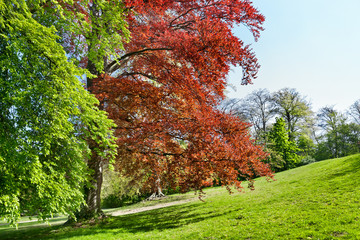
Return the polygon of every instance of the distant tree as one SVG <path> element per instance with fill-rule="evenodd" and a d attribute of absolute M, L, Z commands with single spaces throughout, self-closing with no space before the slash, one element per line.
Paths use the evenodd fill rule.
<path fill-rule="evenodd" d="M 346 156 L 360 152 L 360 125 L 359 125 L 355 123 L 345 123 L 347 124 L 342 124 L 339 129 L 340 137 L 340 147 L 341 145 L 340 154 L 342 156 Z"/>
<path fill-rule="evenodd" d="M 301 133 L 298 137 L 296 141 L 296 144 L 299 150 L 298 154 L 303 157 L 306 156 L 312 156 L 314 153 L 316 145 L 310 135 L 305 133 Z"/>
<path fill-rule="evenodd" d="M 279 166 L 281 167 L 274 170 L 284 170 L 296 167 L 299 163 L 299 159 L 296 153 L 299 150 L 296 146 L 295 142 L 291 141 L 288 136 L 288 132 L 286 129 L 286 124 L 283 118 L 276 118 L 276 121 L 273 126 L 269 133 L 269 148 L 277 153 L 277 155 L 281 157 L 283 163 Z M 277 157 L 275 166 L 279 165 L 279 160 Z M 270 165 L 272 160 L 270 159 Z"/>
<path fill-rule="evenodd" d="M 322 160 L 331 158 L 347 156 L 353 154 L 360 153 L 360 126 L 354 123 L 344 123 L 340 124 L 336 130 L 330 130 L 323 135 L 320 142 L 317 145 L 316 150 L 314 155 L 316 160 Z"/>
<path fill-rule="evenodd" d="M 298 154 L 301 158 L 312 159 L 315 149 L 318 138 L 317 132 L 318 133 L 317 119 L 311 112 L 311 115 L 307 116 L 304 121 L 302 121 L 296 134 L 296 138 L 295 141 L 298 148 L 299 149 Z"/>
<path fill-rule="evenodd" d="M 329 106 L 321 108 L 318 115 L 319 117 L 319 125 L 323 128 L 324 132 L 322 137 L 322 141 L 319 143 L 318 148 L 316 155 L 317 159 L 322 160 L 322 159 L 340 157 L 345 156 L 359 152 L 360 134 L 360 126 L 355 123 L 348 123 L 346 116 L 339 111 L 335 110 L 333 106 Z"/>
<path fill-rule="evenodd" d="M 296 132 L 305 125 L 309 118 L 311 119 L 312 113 L 309 102 L 303 97 L 294 89 L 285 88 L 278 91 L 273 94 L 273 100 L 275 104 L 275 108 L 278 115 L 284 119 L 286 123 L 286 127 L 288 131 L 288 135 L 290 140 L 295 140 L 296 136 Z"/>
<path fill-rule="evenodd" d="M 349 113 L 353 118 L 354 122 L 360 125 L 360 99 L 358 100 L 352 105 L 351 105 Z"/>
<path fill-rule="evenodd" d="M 332 153 L 332 157 L 337 157 L 339 156 L 341 140 L 340 139 L 340 134 L 339 130 L 341 125 L 345 124 L 346 120 L 346 117 L 342 114 L 334 109 L 334 106 L 328 106 L 320 109 L 318 115 L 319 121 L 319 125 L 322 129 L 326 131 L 325 138 L 327 138 L 327 142 L 328 146 Z"/>
<path fill-rule="evenodd" d="M 346 122 L 346 116 L 340 112 L 334 109 L 334 106 L 328 106 L 320 109 L 318 115 L 319 122 L 319 126 L 323 129 L 328 131 L 335 130 L 342 124 Z"/>
<path fill-rule="evenodd" d="M 266 139 L 266 133 L 268 129 L 269 122 L 275 114 L 274 103 L 268 90 L 266 89 L 260 89 L 256 90 L 250 94 L 238 104 L 240 106 L 236 109 L 239 116 L 244 116 L 252 125 L 254 129 L 254 133 L 256 140 L 266 144 L 267 140 Z"/>
<path fill-rule="evenodd" d="M 235 113 L 238 111 L 240 99 L 232 98 L 226 98 L 220 103 L 219 108 L 221 111 L 234 114 Z"/>

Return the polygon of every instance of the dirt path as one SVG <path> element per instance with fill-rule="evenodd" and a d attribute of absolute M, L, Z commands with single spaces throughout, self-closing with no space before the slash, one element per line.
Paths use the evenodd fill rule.
<path fill-rule="evenodd" d="M 176 205 L 187 203 L 195 200 L 193 199 L 185 199 L 187 200 L 173 201 L 175 202 L 161 203 L 156 205 L 144 207 L 133 209 L 121 210 L 109 213 L 109 215 L 114 216 L 119 216 L 124 215 L 137 213 L 151 210 L 163 208 Z"/>

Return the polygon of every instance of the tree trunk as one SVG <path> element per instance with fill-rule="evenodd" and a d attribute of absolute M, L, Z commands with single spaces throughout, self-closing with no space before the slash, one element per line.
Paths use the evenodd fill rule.
<path fill-rule="evenodd" d="M 91 180 L 89 185 L 85 186 L 84 193 L 86 204 L 83 208 L 81 212 L 81 216 L 80 217 L 88 219 L 99 216 L 103 215 L 101 208 L 101 200 L 100 196 L 103 179 L 103 163 L 101 158 L 94 149 L 98 146 L 94 141 L 90 141 L 90 148 L 92 153 L 91 157 L 88 162 L 88 167 L 91 172 L 90 174 Z"/>
<path fill-rule="evenodd" d="M 90 219 L 105 216 L 101 209 L 101 190 L 103 179 L 103 159 L 96 153 L 95 149 L 99 147 L 97 143 L 94 140 L 90 139 L 88 141 L 89 147 L 91 151 L 91 156 L 87 164 L 88 168 L 90 172 L 90 176 L 91 180 L 90 180 L 89 184 L 84 187 L 84 199 L 86 203 L 82 208 L 76 218 L 83 219 Z M 97 75 L 99 74 L 94 64 L 89 60 L 87 68 L 92 74 Z M 87 79 L 87 88 L 90 92 L 93 85 L 93 79 Z M 101 108 L 101 106 L 98 107 Z"/>
<path fill-rule="evenodd" d="M 90 158 L 87 163 L 88 168 L 90 172 L 90 180 L 84 187 L 84 199 L 86 204 L 82 206 L 79 212 L 75 213 L 76 220 L 76 221 L 80 222 L 84 220 L 88 220 L 96 218 L 101 218 L 105 216 L 101 208 L 101 198 L 100 198 L 103 179 L 103 162 L 101 157 L 97 153 L 94 149 L 97 147 L 97 143 L 93 140 L 89 140 L 88 143 L 92 154 Z M 65 225 L 74 223 L 75 219 L 69 218 Z"/>
<path fill-rule="evenodd" d="M 150 200 L 155 200 L 166 197 L 166 196 L 162 191 L 161 185 L 160 182 L 160 178 L 158 178 L 155 182 L 156 185 L 156 189 L 154 193 L 148 198 L 145 200 L 152 201 Z"/>

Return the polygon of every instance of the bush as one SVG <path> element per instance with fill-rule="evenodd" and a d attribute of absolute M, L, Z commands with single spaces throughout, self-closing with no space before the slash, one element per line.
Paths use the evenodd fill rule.
<path fill-rule="evenodd" d="M 123 200 L 118 196 L 115 194 L 111 194 L 103 198 L 101 204 L 103 209 L 104 208 L 115 208 L 123 206 L 124 204 Z"/>
<path fill-rule="evenodd" d="M 312 163 L 316 162 L 316 161 L 312 156 L 306 155 L 308 156 L 304 156 L 301 160 L 300 164 L 303 165 L 311 164 Z"/>
<path fill-rule="evenodd" d="M 177 186 L 175 189 L 171 188 L 165 189 L 163 192 L 164 194 L 169 195 L 181 193 L 181 189 L 180 186 Z"/>
<path fill-rule="evenodd" d="M 270 148 L 266 148 L 265 151 L 269 153 L 269 156 L 267 157 L 268 158 L 262 161 L 270 165 L 272 171 L 277 172 L 284 170 L 284 166 L 286 162 L 284 160 L 280 154 L 274 150 L 273 150 Z"/>

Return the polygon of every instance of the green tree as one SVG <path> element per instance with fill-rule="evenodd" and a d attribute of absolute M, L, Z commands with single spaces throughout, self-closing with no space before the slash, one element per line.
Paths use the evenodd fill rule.
<path fill-rule="evenodd" d="M 68 61 L 53 27 L 45 27 L 35 20 L 29 8 L 29 3 L 33 9 L 39 6 L 39 2 L 20 0 L 14 1 L 0 0 L 0 153 L 0 216 L 15 224 L 22 213 L 31 214 L 37 214 L 40 219 L 45 219 L 54 213 L 66 213 L 71 215 L 84 204 L 83 191 L 83 185 L 89 183 L 91 173 L 88 169 L 84 160 L 90 159 L 91 153 L 89 142 L 93 142 L 98 147 L 92 151 L 105 159 L 112 159 L 115 154 L 115 143 L 111 129 L 113 125 L 112 121 L 108 120 L 106 114 L 97 108 L 98 100 L 85 90 L 76 76 L 81 76 L 85 73 Z"/>
<path fill-rule="evenodd" d="M 343 156 L 347 156 L 353 154 L 359 153 L 360 151 L 360 125 L 359 125 L 355 123 L 345 123 L 347 124 L 343 124 L 339 127 L 340 139 L 341 139 L 340 144 L 341 148 L 340 151 L 340 155 Z"/>
<path fill-rule="evenodd" d="M 275 108 L 278 115 L 284 119 L 286 123 L 286 128 L 288 131 L 288 135 L 290 140 L 296 140 L 296 133 L 302 128 L 307 125 L 307 122 L 311 121 L 312 112 L 310 107 L 310 103 L 306 101 L 306 99 L 300 95 L 301 94 L 294 89 L 285 88 L 278 91 L 273 94 L 273 100 L 275 104 Z"/>
<path fill-rule="evenodd" d="M 29 4 L 32 15 L 32 17 L 44 26 L 51 28 L 55 27 L 59 38 L 57 39 L 66 52 L 67 56 L 78 66 L 84 69 L 87 74 L 86 83 L 86 89 L 91 93 L 93 93 L 95 83 L 104 73 L 104 69 L 108 62 L 118 63 L 118 59 L 120 59 L 123 52 L 123 45 L 129 38 L 129 33 L 125 19 L 126 12 L 131 11 L 124 6 L 124 1 L 85 0 L 77 1 L 68 0 L 62 1 L 44 1 L 40 0 L 37 5 Z M 90 171 L 91 179 L 90 183 L 84 186 L 84 197 L 86 202 L 80 212 L 76 214 L 78 218 L 91 218 L 103 214 L 101 208 L 101 188 L 103 180 L 103 170 L 107 162 L 96 149 L 100 147 L 98 143 L 89 138 L 87 143 L 92 153 L 89 159 L 86 159 L 87 166 Z M 100 101 L 99 110 L 104 110 L 105 101 Z"/>
<path fill-rule="evenodd" d="M 346 116 L 339 111 L 335 110 L 333 106 L 330 106 L 321 108 L 318 115 L 319 119 L 319 124 L 324 131 L 324 133 L 318 146 L 316 154 L 316 159 L 321 160 L 329 158 L 333 158 L 345 156 L 359 152 L 360 134 L 360 126 L 355 123 L 348 123 Z"/>
<path fill-rule="evenodd" d="M 300 153 L 300 155 L 304 156 L 311 155 L 309 156 L 313 155 L 315 147 L 315 145 L 314 141 L 310 138 L 308 134 L 301 134 L 298 138 L 296 144 L 298 146 Z"/>
<path fill-rule="evenodd" d="M 288 132 L 286 129 L 286 124 L 284 118 L 276 118 L 276 121 L 273 126 L 269 133 L 269 142 L 270 140 L 269 148 L 277 153 L 277 155 L 281 157 L 283 164 L 279 166 L 281 167 L 274 170 L 284 170 L 296 167 L 299 163 L 299 159 L 296 153 L 298 149 L 294 141 L 289 140 Z M 279 162 L 278 156 L 276 161 Z M 270 165 L 272 160 L 270 158 Z"/>
<path fill-rule="evenodd" d="M 328 143 L 326 144 L 331 152 L 332 152 L 332 157 L 339 157 L 341 145 L 340 128 L 340 126 L 344 125 L 346 121 L 346 117 L 342 114 L 334 109 L 334 106 L 328 106 L 320 109 L 318 114 L 319 122 L 319 126 L 325 131 L 325 135 L 324 136 L 326 140 L 324 140 Z"/>

